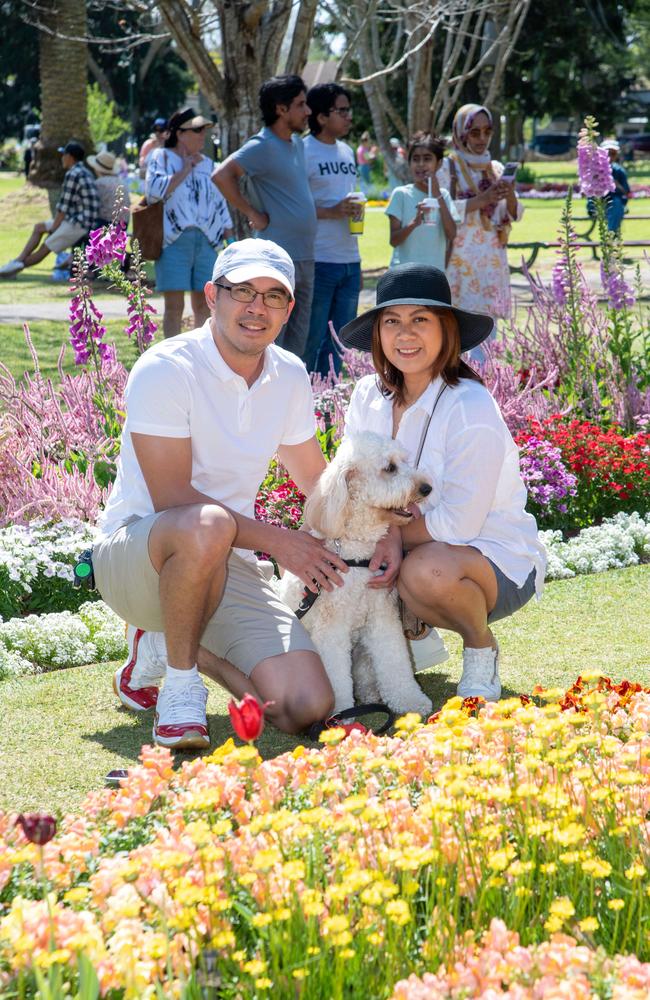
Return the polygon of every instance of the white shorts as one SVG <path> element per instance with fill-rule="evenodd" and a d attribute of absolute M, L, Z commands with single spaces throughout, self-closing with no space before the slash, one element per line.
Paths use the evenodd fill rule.
<path fill-rule="evenodd" d="M 72 247 L 83 237 L 88 234 L 88 229 L 80 224 L 64 220 L 58 228 L 45 239 L 45 245 L 52 253 L 57 253 Z"/>

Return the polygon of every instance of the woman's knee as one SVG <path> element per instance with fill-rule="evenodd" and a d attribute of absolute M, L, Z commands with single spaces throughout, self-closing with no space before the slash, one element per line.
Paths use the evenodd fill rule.
<path fill-rule="evenodd" d="M 449 560 L 440 553 L 433 552 L 427 553 L 418 553 L 417 551 L 410 554 L 402 564 L 398 584 L 398 591 L 403 598 L 410 596 L 416 598 L 424 603 L 429 603 L 443 599 L 457 580 L 458 576 Z"/>

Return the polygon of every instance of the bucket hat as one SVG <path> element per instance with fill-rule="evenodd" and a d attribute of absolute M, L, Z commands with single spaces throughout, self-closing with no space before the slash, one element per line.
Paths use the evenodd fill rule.
<path fill-rule="evenodd" d="M 495 321 L 486 314 L 469 312 L 452 306 L 450 286 L 444 272 L 430 265 L 415 263 L 407 263 L 390 268 L 379 280 L 377 287 L 376 305 L 341 328 L 338 335 L 345 347 L 371 351 L 373 323 L 381 310 L 390 306 L 405 305 L 416 305 L 448 309 L 457 318 L 460 334 L 461 352 L 469 351 L 487 339 L 493 331 Z"/>
<path fill-rule="evenodd" d="M 92 167 L 95 172 L 102 175 L 109 175 L 118 173 L 119 169 L 119 165 L 115 155 L 107 151 L 103 151 L 95 155 L 89 155 L 87 159 L 88 164 Z"/>

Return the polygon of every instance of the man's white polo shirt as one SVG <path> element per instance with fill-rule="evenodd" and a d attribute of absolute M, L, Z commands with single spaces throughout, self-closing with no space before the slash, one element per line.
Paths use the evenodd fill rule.
<path fill-rule="evenodd" d="M 279 446 L 300 444 L 314 435 L 316 429 L 312 391 L 305 367 L 295 355 L 274 345 L 266 348 L 263 371 L 251 387 L 225 363 L 216 345 L 208 322 L 202 327 L 163 341 L 148 349 L 137 361 L 128 378 L 125 395 L 127 416 L 122 435 L 117 477 L 99 525 L 103 537 L 107 537 L 131 517 L 154 514 L 154 507 L 132 445 L 131 432 L 171 438 L 192 438 L 192 486 L 237 512 L 253 518 L 256 493 Z M 235 550 L 246 559 L 255 559 L 251 551 Z"/>

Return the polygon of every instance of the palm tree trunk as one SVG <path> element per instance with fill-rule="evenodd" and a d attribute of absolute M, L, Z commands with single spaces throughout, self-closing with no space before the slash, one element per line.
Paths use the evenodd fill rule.
<path fill-rule="evenodd" d="M 81 142 L 88 154 L 93 149 L 87 117 L 87 44 L 83 39 L 87 32 L 86 0 L 40 0 L 39 61 L 42 123 L 40 139 L 36 146 L 29 177 L 33 183 L 53 190 L 59 187 L 63 174 L 58 148 L 71 139 Z"/>

